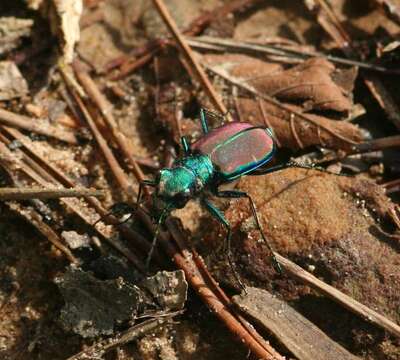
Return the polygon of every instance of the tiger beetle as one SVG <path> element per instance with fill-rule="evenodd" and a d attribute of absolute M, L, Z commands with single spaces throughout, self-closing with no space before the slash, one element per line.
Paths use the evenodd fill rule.
<path fill-rule="evenodd" d="M 273 157 L 276 150 L 273 134 L 271 129 L 242 122 L 231 122 L 209 131 L 206 114 L 216 115 L 215 113 L 204 109 L 200 109 L 200 118 L 203 135 L 200 139 L 190 145 L 185 137 L 180 138 L 183 151 L 183 156 L 175 160 L 171 167 L 161 169 L 154 180 L 145 180 L 140 183 L 137 201 L 137 207 L 140 203 L 143 187 L 148 186 L 155 188 L 153 195 L 153 204 L 155 208 L 160 209 L 157 226 L 148 256 L 146 260 L 146 269 L 149 265 L 156 243 L 160 227 L 172 210 L 183 208 L 190 199 L 198 198 L 207 211 L 226 228 L 227 232 L 224 245 L 228 262 L 235 278 L 242 288 L 245 288 L 234 265 L 231 252 L 231 226 L 221 210 L 211 203 L 208 197 L 209 194 L 219 198 L 246 198 L 249 203 L 256 227 L 260 233 L 262 239 L 271 252 L 274 267 L 279 274 L 282 270 L 264 233 L 258 217 L 254 202 L 247 192 L 232 190 L 219 191 L 219 186 L 233 181 L 245 175 L 261 175 L 292 167 L 297 167 L 316 170 L 331 173 L 323 169 L 312 166 L 291 162 L 271 167 L 266 167 Z"/>

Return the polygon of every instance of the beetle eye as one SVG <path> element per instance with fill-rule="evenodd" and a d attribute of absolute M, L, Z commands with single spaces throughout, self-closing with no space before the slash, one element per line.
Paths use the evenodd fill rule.
<path fill-rule="evenodd" d="M 190 192 L 180 192 L 173 197 L 173 202 L 174 202 L 176 207 L 179 208 L 180 208 L 184 207 L 190 198 Z"/>

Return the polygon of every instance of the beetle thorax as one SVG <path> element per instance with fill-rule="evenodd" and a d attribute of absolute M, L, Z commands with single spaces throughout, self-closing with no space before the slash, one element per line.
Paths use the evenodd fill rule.
<path fill-rule="evenodd" d="M 160 170 L 157 183 L 157 196 L 172 207 L 177 208 L 183 208 L 189 200 L 194 197 L 202 191 L 212 177 L 213 171 L 211 163 L 208 158 L 202 155 L 198 156 L 194 155 L 178 160 L 172 168 L 167 168 Z"/>

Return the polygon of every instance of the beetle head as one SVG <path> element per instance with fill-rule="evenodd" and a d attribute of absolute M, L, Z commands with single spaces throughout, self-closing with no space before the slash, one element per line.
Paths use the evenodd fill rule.
<path fill-rule="evenodd" d="M 156 179 L 157 187 L 156 194 L 157 198 L 161 200 L 170 208 L 183 208 L 189 200 L 193 197 L 193 193 L 196 182 L 194 174 L 183 167 L 177 167 L 175 168 L 168 168 L 160 170 L 160 171 Z"/>

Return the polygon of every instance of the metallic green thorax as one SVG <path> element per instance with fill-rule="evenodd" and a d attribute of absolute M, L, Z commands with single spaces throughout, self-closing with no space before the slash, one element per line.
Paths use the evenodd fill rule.
<path fill-rule="evenodd" d="M 169 207 L 176 208 L 180 208 L 184 207 L 188 200 L 194 197 L 204 189 L 212 178 L 214 173 L 214 168 L 210 158 L 206 155 L 202 155 L 191 155 L 176 161 L 172 168 L 166 168 L 161 170 L 159 174 L 157 193 L 157 196 L 167 203 Z"/>

